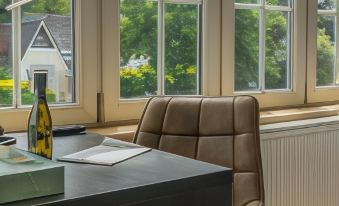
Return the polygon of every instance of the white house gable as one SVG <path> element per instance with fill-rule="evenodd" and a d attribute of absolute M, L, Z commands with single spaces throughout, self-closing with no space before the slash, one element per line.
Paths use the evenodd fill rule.
<path fill-rule="evenodd" d="M 42 26 L 41 26 L 39 31 L 35 37 L 35 38 L 31 46 L 31 48 L 54 48 L 54 47 L 53 43 L 52 43 L 50 38 L 46 32 L 45 28 Z"/>

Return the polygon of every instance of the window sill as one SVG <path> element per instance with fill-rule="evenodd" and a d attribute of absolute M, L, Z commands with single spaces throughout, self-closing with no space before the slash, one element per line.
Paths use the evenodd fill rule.
<path fill-rule="evenodd" d="M 330 122 L 339 122 L 339 104 L 334 105 L 313 107 L 295 108 L 277 110 L 263 111 L 260 112 L 260 125 L 262 131 L 268 132 L 278 130 L 282 130 L 286 127 L 290 128 L 293 127 L 303 127 L 306 125 L 317 125 Z M 90 132 L 95 132 L 104 135 L 110 135 L 118 132 L 135 131 L 137 125 L 138 120 L 129 120 L 125 121 L 118 121 L 102 123 L 87 124 Z"/>
<path fill-rule="evenodd" d="M 335 104 L 335 105 L 311 107 L 294 108 L 277 110 L 263 111 L 260 112 L 260 124 L 262 125 L 276 123 L 292 121 L 301 120 L 313 119 L 318 118 L 334 116 L 338 116 L 339 112 L 339 104 Z"/>

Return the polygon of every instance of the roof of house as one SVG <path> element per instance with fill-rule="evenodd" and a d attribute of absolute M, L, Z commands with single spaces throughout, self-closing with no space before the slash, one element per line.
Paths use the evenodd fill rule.
<path fill-rule="evenodd" d="M 21 57 L 23 58 L 28 48 L 33 40 L 33 38 L 39 27 L 42 21 L 44 22 L 56 45 L 62 57 L 69 69 L 72 69 L 71 65 L 72 45 L 72 25 L 71 16 L 66 16 L 47 14 L 35 14 L 29 15 L 29 14 L 22 18 L 22 24 L 21 31 L 22 35 L 21 42 Z M 0 54 L 5 53 L 11 52 L 11 24 L 5 23 L 0 25 Z"/>

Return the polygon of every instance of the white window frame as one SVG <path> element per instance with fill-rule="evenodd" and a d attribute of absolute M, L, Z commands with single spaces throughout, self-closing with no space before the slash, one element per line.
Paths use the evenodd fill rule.
<path fill-rule="evenodd" d="M 98 6 L 97 1 L 83 0 L 75 0 L 75 12 L 76 14 L 74 19 L 75 23 L 75 55 L 74 59 L 75 63 L 75 71 L 76 103 L 69 104 L 55 105 L 50 107 L 53 125 L 83 123 L 94 123 L 97 119 L 97 103 L 96 99 L 97 93 L 97 70 L 100 65 L 100 57 L 94 55 L 99 49 L 98 33 L 97 29 L 98 21 Z M 27 126 L 27 117 L 31 107 L 22 106 L 14 97 L 13 107 L 0 108 L 0 124 L 8 131 L 26 130 Z M 20 7 L 16 7 L 12 11 L 13 32 L 12 36 L 13 42 L 13 73 L 14 83 L 13 96 L 17 95 L 21 97 L 20 90 L 20 67 L 21 57 L 20 53 L 21 43 Z M 88 24 L 94 25 L 89 28 Z"/>
<path fill-rule="evenodd" d="M 318 1 L 313 0 L 308 2 L 308 37 L 307 35 L 308 43 L 308 48 L 307 55 L 308 62 L 307 68 L 308 66 L 307 79 L 307 102 L 312 103 L 319 102 L 334 101 L 339 100 L 339 85 L 329 86 L 324 86 L 320 87 L 316 86 L 317 61 L 317 19 L 319 14 L 331 14 L 336 16 L 336 60 L 335 64 L 337 72 L 339 68 L 339 57 L 338 53 L 339 49 L 339 25 L 338 23 L 339 1 L 337 0 L 336 4 L 337 6 L 336 10 L 331 11 L 331 10 L 327 11 L 323 10 L 318 11 Z"/>
<path fill-rule="evenodd" d="M 132 99 L 120 99 L 120 50 L 119 43 L 120 45 L 119 34 L 120 30 L 119 23 L 119 0 L 102 0 L 102 55 L 103 59 L 102 66 L 102 84 L 100 85 L 104 94 L 104 104 L 105 122 L 137 119 L 140 117 L 141 113 L 148 98 Z M 221 17 L 221 0 L 206 0 L 202 2 L 202 13 L 203 17 L 202 28 L 202 68 L 207 68 L 209 69 L 203 69 L 201 80 L 203 86 L 201 91 L 203 95 L 209 95 L 220 96 L 220 43 L 221 45 L 220 33 Z M 181 1 L 177 0 L 178 3 L 199 2 L 194 0 Z"/>
<path fill-rule="evenodd" d="M 271 107 L 303 104 L 305 97 L 305 89 L 306 57 L 306 39 L 304 36 L 306 32 L 306 19 L 307 11 L 305 7 L 304 1 L 294 0 L 293 11 L 293 32 L 291 32 L 291 56 L 292 58 L 290 63 L 292 68 L 291 75 L 291 89 L 251 91 L 247 92 L 234 92 L 235 70 L 234 61 L 235 55 L 235 9 L 256 8 L 258 9 L 279 10 L 283 9 L 287 11 L 290 9 L 284 7 L 276 6 L 240 4 L 235 4 L 234 1 L 222 1 L 222 8 L 223 19 L 222 24 L 222 36 L 223 40 L 222 49 L 222 95 L 234 95 L 247 94 L 255 96 L 259 101 L 261 107 Z M 264 86 L 264 80 L 261 76 L 260 83 Z M 261 64 L 264 64 L 264 58 L 261 54 Z M 262 36 L 261 39 L 261 44 L 263 48 L 264 41 Z M 265 72 L 261 71 L 262 76 Z"/>

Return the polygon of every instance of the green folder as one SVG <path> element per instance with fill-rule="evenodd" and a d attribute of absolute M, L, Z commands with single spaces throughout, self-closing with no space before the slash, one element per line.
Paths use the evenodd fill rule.
<path fill-rule="evenodd" d="M 0 204 L 15 201 L 31 198 L 63 193 L 64 191 L 64 166 L 61 164 L 28 152 L 17 149 L 13 147 L 0 146 Z"/>

